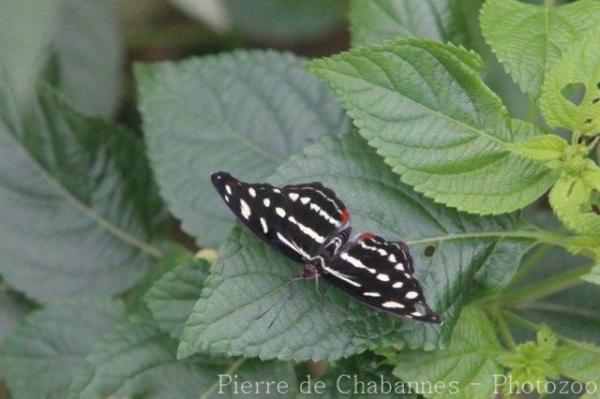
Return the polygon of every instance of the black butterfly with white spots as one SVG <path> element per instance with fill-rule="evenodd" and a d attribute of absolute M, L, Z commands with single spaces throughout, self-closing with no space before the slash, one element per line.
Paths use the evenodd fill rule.
<path fill-rule="evenodd" d="M 267 184 L 253 184 L 242 182 L 226 172 L 217 172 L 210 175 L 213 185 L 226 203 L 240 221 L 259 238 L 288 257 L 304 264 L 303 276 L 308 278 L 321 276 L 335 286 L 366 304 L 392 314 L 431 323 L 440 323 L 441 319 L 426 303 L 420 284 L 413 276 L 414 269 L 408 246 L 401 242 L 389 241 L 372 233 L 361 233 L 351 237 L 350 214 L 345 205 L 332 190 L 317 182 L 284 186 L 280 188 Z"/>

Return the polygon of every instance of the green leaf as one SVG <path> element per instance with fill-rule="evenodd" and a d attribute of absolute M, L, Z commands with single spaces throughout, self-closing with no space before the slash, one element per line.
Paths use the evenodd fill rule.
<path fill-rule="evenodd" d="M 581 381 L 586 387 L 590 389 L 589 393 L 584 394 L 581 398 L 586 399 L 596 398 L 600 397 L 600 393 L 598 389 L 600 386 L 600 347 L 583 343 L 564 343 L 557 351 L 555 358 L 555 364 L 560 374 L 572 379 Z"/>
<path fill-rule="evenodd" d="M 2 290 L 2 282 L 0 282 L 0 344 L 4 338 L 24 315 L 26 308 L 13 298 L 9 293 Z M 2 372 L 0 372 L 0 380 L 2 377 Z"/>
<path fill-rule="evenodd" d="M 514 352 L 502 354 L 498 358 L 499 362 L 510 370 L 511 382 L 521 387 L 527 384 L 535 388 L 538 382 L 544 387 L 547 382 L 547 378 L 557 379 L 559 374 L 554 364 L 554 358 L 557 345 L 557 337 L 549 328 L 545 326 L 537 332 L 537 342 L 532 341 L 528 341 L 517 346 Z"/>
<path fill-rule="evenodd" d="M 58 86 L 80 111 L 89 114 L 108 116 L 113 115 L 118 103 L 121 86 L 123 55 L 122 40 L 120 35 L 118 10 L 114 2 L 103 0 L 62 0 L 61 10 L 57 21 L 51 50 L 58 68 Z M 29 25 L 21 27 L 21 31 L 29 30 L 33 27 Z"/>
<path fill-rule="evenodd" d="M 246 37 L 268 43 L 274 43 L 317 40 L 327 36 L 343 25 L 345 13 L 344 1 L 336 0 L 255 0 L 251 1 L 241 0 L 225 0 L 224 2 L 235 31 Z"/>
<path fill-rule="evenodd" d="M 458 321 L 450 343 L 446 351 L 426 352 L 409 350 L 400 352 L 397 357 L 397 364 L 394 370 L 395 375 L 405 381 L 414 381 L 428 383 L 445 382 L 445 389 L 441 392 L 423 392 L 427 398 L 490 398 L 497 394 L 494 383 L 496 376 L 502 375 L 503 370 L 496 360 L 503 352 L 495 334 L 494 328 L 482 310 L 471 306 L 464 308 Z"/>
<path fill-rule="evenodd" d="M 597 39 L 600 34 L 600 29 L 589 33 L 563 54 L 547 76 L 540 101 L 541 109 L 545 119 L 551 127 L 562 127 L 578 133 L 594 135 L 600 131 L 600 43 Z M 579 104 L 568 98 L 565 92 L 569 85 L 582 85 L 583 97 Z"/>
<path fill-rule="evenodd" d="M 438 202 L 466 211 L 481 214 L 499 214 L 522 208 L 542 195 L 556 181 L 556 174 L 542 165 L 513 154 L 506 148 L 507 144 L 524 140 L 538 134 L 534 126 L 518 121 L 512 121 L 499 98 L 485 86 L 475 70 L 481 66 L 481 60 L 476 54 L 457 47 L 415 39 L 401 39 L 381 45 L 358 49 L 311 63 L 311 71 L 332 86 L 337 96 L 349 113 L 361 133 L 401 178 L 406 183 Z"/>
<path fill-rule="evenodd" d="M 451 0 L 435 0 L 431 1 L 413 0 L 374 0 L 370 1 L 352 0 L 350 4 L 350 27 L 353 45 L 358 46 L 381 42 L 399 37 L 416 37 L 460 44 L 467 42 L 466 19 L 465 1 Z"/>
<path fill-rule="evenodd" d="M 39 301 L 71 296 L 80 293 L 110 295 L 131 287 L 145 272 L 150 255 L 157 256 L 161 253 L 146 242 L 156 230 L 155 219 L 161 214 L 141 144 L 129 131 L 100 120 L 83 117 L 70 108 L 52 89 L 44 88 L 33 113 L 23 120 L 13 113 L 14 104 L 6 86 L 0 83 L 0 168 L 3 174 L 0 183 L 0 272 L 8 283 Z"/>
<path fill-rule="evenodd" d="M 62 302 L 57 302 L 42 310 L 34 312 L 23 320 L 3 342 L 0 348 L 0 368 L 14 399 L 43 397 L 61 399 L 66 397 L 69 385 L 83 364 L 85 357 L 99 338 L 106 332 L 123 316 L 124 307 L 121 302 L 105 299 L 78 298 Z"/>
<path fill-rule="evenodd" d="M 208 261 L 194 257 L 188 255 L 188 259 L 182 261 L 170 271 L 164 274 L 159 280 L 155 282 L 145 295 L 144 299 L 162 331 L 168 332 L 172 337 L 179 339 L 182 334 L 185 322 L 192 312 L 194 305 L 200 296 L 203 285 L 208 273 L 210 265 Z"/>
<path fill-rule="evenodd" d="M 592 268 L 592 271 L 588 274 L 582 277 L 582 279 L 588 282 L 598 285 L 600 285 L 600 265 L 597 265 Z"/>
<path fill-rule="evenodd" d="M 595 28 L 600 17 L 600 3 L 595 0 L 582 0 L 558 7 L 550 5 L 543 6 L 528 4 L 515 0 L 487 0 L 481 11 L 481 26 L 484 37 L 507 71 L 524 92 L 535 98 L 539 97 L 546 75 L 564 52 L 587 32 Z"/>
<path fill-rule="evenodd" d="M 588 186 L 580 177 L 575 175 L 564 174 L 553 187 L 549 195 L 550 203 L 555 213 L 568 229 L 581 235 L 600 236 L 600 215 L 596 214 L 591 205 L 593 188 Z"/>
<path fill-rule="evenodd" d="M 458 213 L 454 210 L 437 205 L 403 185 L 361 138 L 354 134 L 336 138 L 330 138 L 306 150 L 306 154 L 295 158 L 281 169 L 273 182 L 278 184 L 319 181 L 335 190 L 348 206 L 352 215 L 352 226 L 356 232 L 373 231 L 389 239 L 402 240 L 409 244 L 415 261 L 416 274 L 433 309 L 441 312 L 446 324 L 437 326 L 396 318 L 373 310 L 350 298 L 325 282 L 321 282 L 322 300 L 317 293 L 313 280 L 291 282 L 301 266 L 290 261 L 237 227 L 221 250 L 221 257 L 212 267 L 201 297 L 187 322 L 178 354 L 183 357 L 199 351 L 208 351 L 216 354 L 239 355 L 298 360 L 346 357 L 363 351 L 371 346 L 402 340 L 412 347 L 431 349 L 446 341 L 466 288 L 477 278 L 483 287 L 492 288 L 504 285 L 517 267 L 519 258 L 533 241 L 512 234 L 511 229 L 527 229 L 518 219 L 511 216 L 482 218 Z"/>
<path fill-rule="evenodd" d="M 142 115 L 149 153 L 161 191 L 172 212 L 183 221 L 183 229 L 194 236 L 201 246 L 217 247 L 224 239 L 233 217 L 210 183 L 209 174 L 216 170 L 226 170 L 244 179 L 258 181 L 273 173 L 276 167 L 307 144 L 324 136 L 344 132 L 349 128 L 346 117 L 321 84 L 303 71 L 301 62 L 293 56 L 269 51 L 238 52 L 189 60 L 178 64 L 170 63 L 140 66 L 136 70 Z"/>
<path fill-rule="evenodd" d="M 39 79 L 48 66 L 56 66 L 57 84 L 74 104 L 77 109 L 87 113 L 108 116 L 112 114 L 115 108 L 121 86 L 121 40 L 118 32 L 116 11 L 113 4 L 104 0 L 50 0 L 46 1 L 26 0 L 6 0 L 0 7 L 0 73 L 6 73 L 6 82 L 14 93 L 16 106 L 21 111 L 27 110 L 35 95 L 35 89 Z"/>
<path fill-rule="evenodd" d="M 560 159 L 563 155 L 569 143 L 559 136 L 548 134 L 533 137 L 524 141 L 510 144 L 506 147 L 512 152 L 526 158 L 539 161 L 550 161 Z"/>
<path fill-rule="evenodd" d="M 134 316 L 103 337 L 86 360 L 84 365 L 71 387 L 69 398 L 102 399 L 109 397 L 189 399 L 221 397 L 237 397 L 232 392 L 232 384 L 219 393 L 219 374 L 237 375 L 238 381 L 286 381 L 292 393 L 295 389 L 295 377 L 292 363 L 262 362 L 254 360 L 236 360 L 200 357 L 179 361 L 175 357 L 177 342 L 156 328 L 151 321 L 142 316 Z"/>

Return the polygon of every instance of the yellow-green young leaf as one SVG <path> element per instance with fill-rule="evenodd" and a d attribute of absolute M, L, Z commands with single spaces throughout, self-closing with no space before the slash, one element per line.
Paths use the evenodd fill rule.
<path fill-rule="evenodd" d="M 458 399 L 487 398 L 493 398 L 497 393 L 495 385 L 495 378 L 502 376 L 503 370 L 496 359 L 504 352 L 498 341 L 494 328 L 483 311 L 473 306 L 463 308 L 447 350 L 431 352 L 405 350 L 399 353 L 397 357 L 397 363 L 393 372 L 396 376 L 405 381 L 414 381 L 419 382 L 417 392 L 428 398 L 454 398 Z M 444 382 L 444 388 L 436 391 L 426 388 L 437 382 Z"/>
<path fill-rule="evenodd" d="M 557 180 L 557 174 L 542 164 L 511 153 L 505 144 L 518 142 L 539 134 L 534 126 L 518 121 L 512 121 L 502 102 L 483 82 L 477 72 L 481 65 L 481 60 L 476 54 L 454 46 L 417 39 L 400 39 L 383 44 L 360 48 L 311 63 L 310 70 L 330 85 L 339 100 L 348 111 L 359 131 L 402 179 L 416 190 L 439 202 L 467 212 L 483 214 L 499 214 L 522 208 L 541 196 Z"/>
<path fill-rule="evenodd" d="M 600 29 L 588 33 L 585 37 L 574 44 L 569 50 L 565 52 L 547 76 L 540 101 L 542 113 L 548 124 L 553 127 L 562 127 L 578 133 L 592 135 L 600 132 Z M 567 89 L 576 85 L 582 85 L 583 98 L 579 104 L 568 97 Z"/>
<path fill-rule="evenodd" d="M 548 161 L 560 159 L 568 145 L 566 141 L 559 136 L 547 134 L 545 135 L 536 136 L 521 142 L 508 144 L 507 147 L 512 152 L 523 157 L 539 161 Z"/>
<path fill-rule="evenodd" d="M 514 352 L 502 354 L 498 359 L 501 364 L 509 369 L 509 373 L 511 378 L 511 383 L 520 387 L 526 384 L 531 384 L 534 388 L 539 380 L 544 386 L 548 378 L 556 379 L 559 375 L 553 363 L 553 358 L 557 345 L 557 337 L 550 329 L 545 326 L 537 332 L 537 342 L 530 341 L 520 344 Z"/>
<path fill-rule="evenodd" d="M 571 253 L 577 254 L 582 252 L 587 251 L 591 252 L 595 257 L 596 261 L 600 262 L 600 235 L 577 235 L 579 236 L 569 237 L 566 241 L 566 247 Z"/>
<path fill-rule="evenodd" d="M 477 10 L 478 0 L 435 0 L 431 1 L 415 0 L 351 0 L 349 16 L 352 41 L 355 46 L 365 45 L 402 37 L 415 37 L 459 44 L 464 44 L 468 36 L 466 30 L 466 12 Z"/>
<path fill-rule="evenodd" d="M 591 283 L 595 284 L 600 285 L 600 265 L 595 265 L 592 269 L 590 273 L 582 277 L 582 279 Z"/>
<path fill-rule="evenodd" d="M 549 195 L 550 203 L 555 213 L 568 229 L 581 235 L 600 236 L 600 216 L 592 209 L 593 188 L 589 186 L 578 176 L 573 176 L 564 174 L 553 187 Z"/>
<path fill-rule="evenodd" d="M 596 0 L 582 0 L 558 7 L 550 5 L 545 6 L 529 4 L 515 0 L 487 0 L 481 12 L 481 26 L 484 37 L 505 68 L 524 92 L 535 98 L 539 97 L 545 77 L 564 51 L 587 32 L 597 27 L 600 19 L 600 2 Z"/>

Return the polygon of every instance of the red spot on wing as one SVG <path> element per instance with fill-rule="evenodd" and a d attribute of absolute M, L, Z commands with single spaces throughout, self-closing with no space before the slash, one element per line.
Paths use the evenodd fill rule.
<path fill-rule="evenodd" d="M 361 237 L 363 240 L 367 240 L 372 239 L 376 236 L 374 233 L 366 232 L 364 233 L 362 233 Z"/>
<path fill-rule="evenodd" d="M 341 216 L 340 217 L 342 222 L 344 223 L 348 221 L 350 217 L 350 214 L 348 210 L 346 208 L 341 214 Z"/>

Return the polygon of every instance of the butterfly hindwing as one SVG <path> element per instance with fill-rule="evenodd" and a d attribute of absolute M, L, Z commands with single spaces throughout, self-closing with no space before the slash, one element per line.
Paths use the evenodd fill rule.
<path fill-rule="evenodd" d="M 362 233 L 351 238 L 324 267 L 324 277 L 334 285 L 361 301 L 373 307 L 398 315 L 405 317 L 433 323 L 440 323 L 440 317 L 432 311 L 426 303 L 420 284 L 413 276 L 414 270 L 411 257 L 405 243 L 388 241 L 371 233 Z"/>
<path fill-rule="evenodd" d="M 213 184 L 223 199 L 239 220 L 258 237 L 290 258 L 300 262 L 305 262 L 318 255 L 328 239 L 347 226 L 349 216 L 345 206 L 330 189 L 317 182 L 298 185 L 290 185 L 280 188 L 267 184 L 250 184 L 243 182 L 224 172 L 217 172 L 210 176 Z"/>

